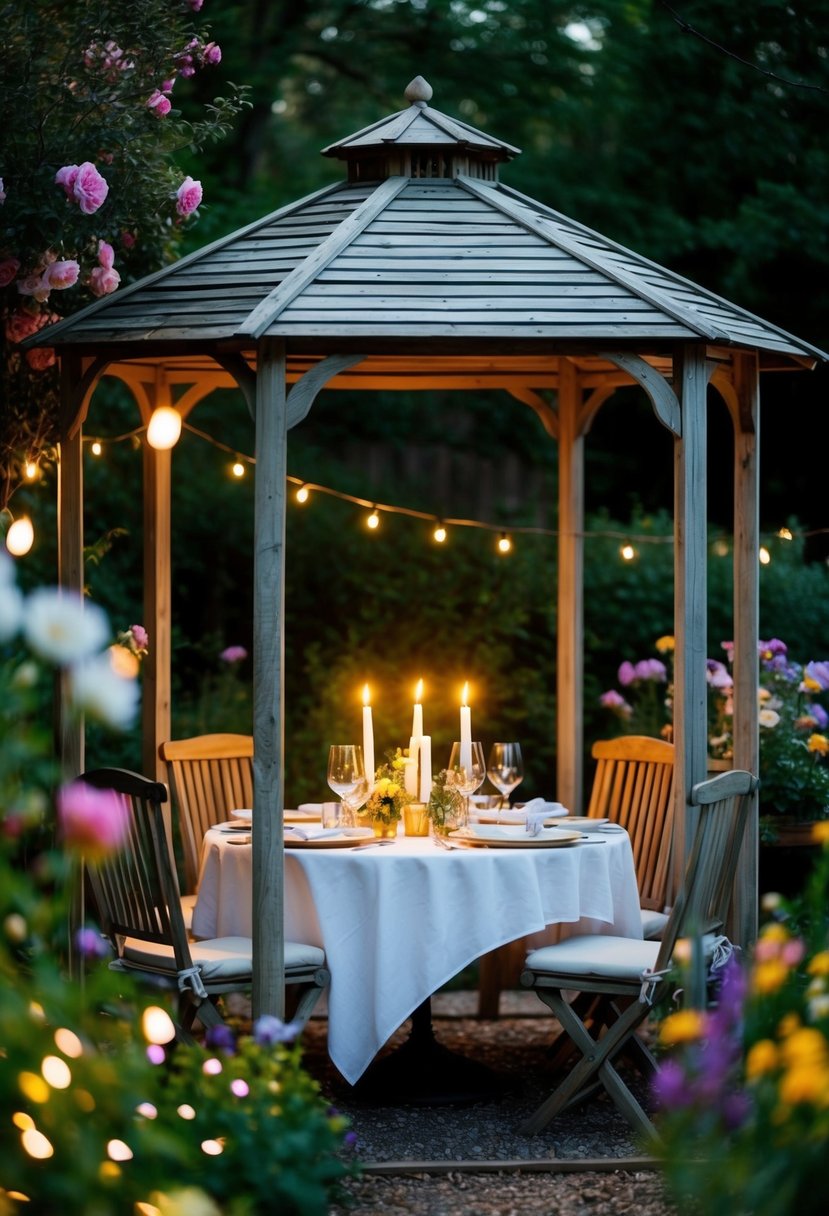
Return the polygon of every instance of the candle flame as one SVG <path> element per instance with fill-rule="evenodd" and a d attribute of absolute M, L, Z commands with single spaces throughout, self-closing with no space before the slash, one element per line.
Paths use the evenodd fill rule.
<path fill-rule="evenodd" d="M 423 680 L 419 679 L 416 686 L 415 695 L 415 702 L 419 704 L 422 700 L 423 688 Z"/>
<path fill-rule="evenodd" d="M 370 693 L 369 686 L 366 682 L 363 689 L 362 698 L 364 706 L 370 706 Z"/>
<path fill-rule="evenodd" d="M 469 685 L 467 681 L 463 687 L 461 695 L 461 704 L 464 706 L 468 706 Z"/>

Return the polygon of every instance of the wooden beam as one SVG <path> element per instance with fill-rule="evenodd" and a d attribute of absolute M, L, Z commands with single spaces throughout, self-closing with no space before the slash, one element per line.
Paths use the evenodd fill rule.
<path fill-rule="evenodd" d="M 566 358 L 561 363 L 558 409 L 559 437 L 559 519 L 557 618 L 557 709 L 556 713 L 557 767 L 556 797 L 574 814 L 581 814 L 583 777 L 583 545 L 584 519 L 584 440 L 579 426 L 582 396 L 577 370 Z"/>
<path fill-rule="evenodd" d="M 755 354 L 746 352 L 736 357 L 734 383 L 739 407 L 735 421 L 734 482 L 734 767 L 759 774 L 758 690 L 759 684 L 757 645 L 759 634 L 759 447 L 760 399 L 758 362 Z M 757 794 L 749 817 L 738 869 L 730 935 L 735 942 L 747 949 L 757 936 L 759 835 Z"/>
<path fill-rule="evenodd" d="M 294 384 L 287 398 L 287 429 L 294 427 L 307 416 L 319 391 L 339 372 L 361 361 L 364 356 L 358 355 L 339 355 L 333 354 L 313 366 Z"/>
<path fill-rule="evenodd" d="M 557 439 L 559 435 L 559 426 L 558 417 L 553 407 L 537 392 L 531 388 L 523 386 L 513 386 L 508 389 L 511 396 L 529 406 L 536 414 L 547 432 L 552 438 Z"/>
<path fill-rule="evenodd" d="M 674 382 L 679 392 L 682 434 L 675 437 L 675 512 L 674 516 L 675 672 L 674 717 L 676 750 L 675 813 L 673 875 L 678 886 L 694 826 L 694 812 L 690 802 L 691 788 L 707 776 L 707 485 L 706 450 L 708 369 L 703 348 L 693 343 L 682 347 L 676 358 Z"/>
<path fill-rule="evenodd" d="M 681 435 L 681 418 L 679 406 L 675 393 L 664 377 L 639 356 L 622 352 L 602 352 L 602 357 L 615 364 L 630 375 L 647 393 L 659 421 L 676 436 Z"/>
<path fill-rule="evenodd" d="M 284 342 L 264 338 L 259 343 L 256 403 L 256 441 L 254 550 L 254 804 L 256 827 L 253 840 L 253 1016 L 284 1016 L 284 879 L 283 874 L 285 545 L 287 445 L 286 361 Z"/>
<path fill-rule="evenodd" d="M 159 745 L 171 737 L 171 637 L 172 615 L 171 540 L 171 484 L 172 450 L 158 451 L 147 444 L 146 435 L 143 439 L 143 573 L 144 577 L 143 600 L 144 624 L 150 639 L 149 652 L 143 663 L 142 710 L 142 770 L 144 775 L 162 782 L 166 780 L 166 767 L 159 755 Z M 140 385 L 136 400 L 143 417 L 145 409 L 171 405 L 169 386 L 160 369 L 153 389 Z"/>

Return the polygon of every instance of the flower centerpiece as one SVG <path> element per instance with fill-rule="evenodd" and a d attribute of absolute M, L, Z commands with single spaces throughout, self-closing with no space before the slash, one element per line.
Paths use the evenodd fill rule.
<path fill-rule="evenodd" d="M 464 824 L 466 816 L 466 803 L 464 797 L 452 780 L 453 774 L 445 769 L 436 774 L 427 807 L 427 811 L 435 832 L 440 835 L 445 835 Z"/>
<path fill-rule="evenodd" d="M 829 817 L 829 768 L 826 758 L 829 753 L 829 713 L 821 700 L 829 691 L 829 661 L 811 661 L 802 665 L 790 659 L 785 642 L 775 638 L 758 642 L 759 678 L 759 769 L 763 838 L 770 842 L 778 838 L 780 827 L 795 821 L 808 823 Z M 656 643 L 662 658 L 622 663 L 617 674 L 624 693 L 612 689 L 602 694 L 599 702 L 617 718 L 624 733 L 640 733 L 672 738 L 673 687 L 670 665 L 674 639 L 666 637 Z M 733 642 L 722 642 L 723 659 L 707 660 L 709 699 L 708 747 L 710 760 L 724 766 L 733 760 Z"/>
<path fill-rule="evenodd" d="M 829 1202 L 829 1176 L 825 1168 L 829 1146 L 829 942 L 825 907 L 829 894 L 829 822 L 812 826 L 815 844 L 823 846 L 803 898 L 790 902 L 773 893 L 764 897 L 763 910 L 770 916 L 748 961 L 730 960 L 713 1010 L 684 1009 L 665 1018 L 660 1027 L 660 1041 L 669 1051 L 656 1074 L 655 1095 L 661 1108 L 657 1151 L 662 1159 L 666 1181 L 680 1211 L 690 1204 L 711 1216 L 730 1216 L 735 1211 L 761 1216 L 825 1211 Z"/>
<path fill-rule="evenodd" d="M 393 838 L 396 834 L 398 824 L 406 807 L 414 798 L 406 791 L 404 781 L 405 758 L 400 748 L 393 753 L 388 753 L 387 762 L 376 769 L 374 786 L 366 802 L 357 813 L 357 817 L 360 822 L 371 826 L 378 837 Z"/>

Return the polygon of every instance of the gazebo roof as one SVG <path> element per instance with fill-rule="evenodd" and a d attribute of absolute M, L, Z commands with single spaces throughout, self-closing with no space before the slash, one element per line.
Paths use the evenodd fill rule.
<path fill-rule="evenodd" d="M 795 364 L 827 358 L 820 350 L 498 181 L 497 164 L 519 151 L 426 105 L 432 89 L 419 76 L 406 90 L 412 105 L 324 150 L 348 162 L 349 178 L 286 206 L 40 332 L 36 343 L 97 350 L 113 345 L 146 354 L 146 342 L 158 347 L 222 343 L 223 350 L 251 350 L 260 336 L 284 337 L 293 351 L 319 349 L 322 341 L 335 338 L 340 348 L 422 339 L 434 347 L 482 342 L 509 346 L 543 343 L 548 351 L 604 343 L 660 351 L 677 341 L 695 340 L 788 356 Z"/>

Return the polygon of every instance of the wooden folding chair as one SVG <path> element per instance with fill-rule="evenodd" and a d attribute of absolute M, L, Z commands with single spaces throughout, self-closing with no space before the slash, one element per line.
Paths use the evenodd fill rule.
<path fill-rule="evenodd" d="M 666 909 L 671 900 L 669 887 L 673 816 L 674 744 L 653 737 L 631 735 L 595 742 L 591 754 L 597 762 L 587 813 L 589 817 L 605 817 L 626 829 L 630 837 L 639 889 L 644 938 L 659 937 L 667 922 Z"/>
<path fill-rule="evenodd" d="M 231 818 L 233 810 L 253 807 L 253 736 L 235 734 L 208 734 L 180 740 L 162 742 L 158 754 L 166 762 L 174 809 L 177 815 L 184 868 L 184 886 L 188 896 L 196 892 L 203 839 L 207 829 Z"/>
<path fill-rule="evenodd" d="M 647 938 L 659 938 L 667 922 L 673 813 L 674 745 L 665 741 L 648 736 L 623 736 L 617 739 L 596 742 L 591 751 L 597 766 L 587 811 L 587 816 L 607 818 L 625 828 L 630 836 L 639 888 L 643 934 Z M 483 956 L 480 962 L 478 1015 L 484 1018 L 498 1017 L 501 989 L 517 984 L 526 950 L 525 939 L 518 939 Z"/>
<path fill-rule="evenodd" d="M 122 798 L 129 814 L 129 835 L 123 850 L 88 865 L 89 878 L 102 928 L 117 954 L 110 967 L 176 993 L 181 1034 L 187 1040 L 196 1015 L 205 1027 L 223 1023 L 214 999 L 222 993 L 248 990 L 252 983 L 252 941 L 245 937 L 226 937 L 190 943 L 185 927 L 170 846 L 170 832 L 162 809 L 167 797 L 165 786 L 124 769 L 102 769 L 84 773 L 80 779 L 95 788 L 112 790 Z M 303 1026 L 330 978 L 322 948 L 291 942 L 285 944 L 286 983 L 300 987 L 294 1019 Z"/>
<path fill-rule="evenodd" d="M 534 990 L 553 1013 L 582 1058 L 520 1130 L 535 1135 L 559 1112 L 591 1095 L 598 1084 L 603 1087 L 635 1129 L 655 1137 L 656 1131 L 647 1115 L 612 1063 L 624 1049 L 649 1071 L 656 1063 L 636 1033 L 654 1004 L 666 993 L 675 943 L 681 935 L 701 936 L 705 952 L 710 954 L 725 923 L 751 796 L 760 784 L 752 774 L 737 769 L 700 783 L 692 789 L 691 804 L 698 808 L 696 828 L 683 882 L 660 942 L 599 935 L 578 937 L 529 953 L 521 979 L 522 986 Z M 575 1008 L 565 998 L 565 992 L 575 990 L 602 998 L 607 1014 L 596 1021 L 608 1025 L 603 1038 L 591 1033 Z"/>

